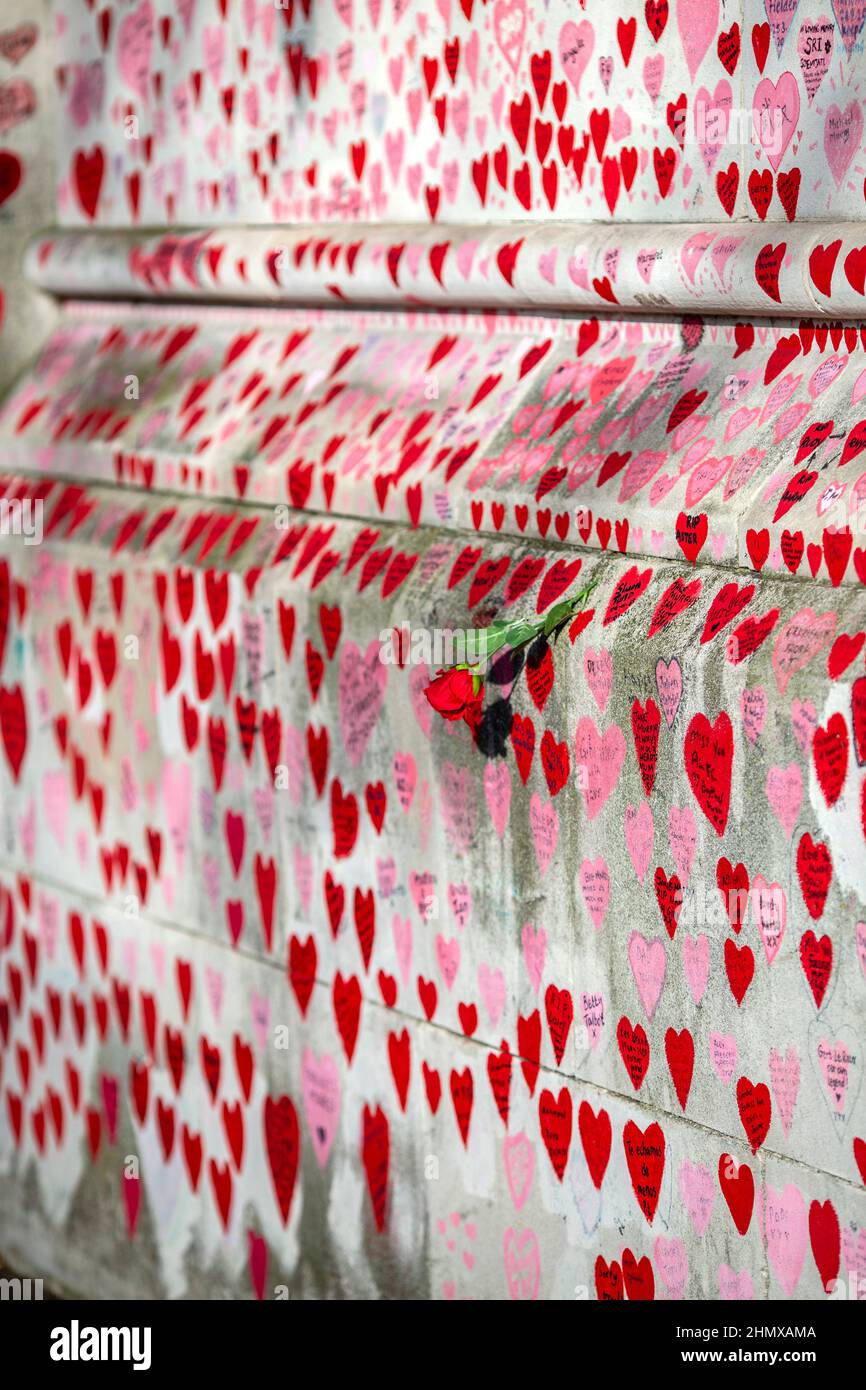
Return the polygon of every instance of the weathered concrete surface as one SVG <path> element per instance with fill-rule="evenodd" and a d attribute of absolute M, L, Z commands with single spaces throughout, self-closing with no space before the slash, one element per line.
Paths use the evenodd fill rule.
<path fill-rule="evenodd" d="M 55 203 L 55 176 L 53 73 L 54 53 L 47 0 L 4 0 L 0 24 L 0 393 L 5 390 L 45 338 L 57 316 L 56 304 L 45 294 L 39 292 L 24 272 L 24 252 L 30 238 L 52 220 Z"/>
<path fill-rule="evenodd" d="M 10 593 L 2 665 L 3 899 L 0 1245 L 16 1265 L 86 1294 L 262 1296 L 569 1297 L 655 1291 L 657 1297 L 825 1297 L 821 1286 L 862 1270 L 866 1197 L 863 1186 L 864 780 L 862 589 L 738 569 L 733 548 L 722 565 L 547 545 L 540 540 L 293 513 L 288 532 L 273 505 L 199 500 L 89 482 L 81 493 L 56 480 L 45 495 L 46 544 L 5 538 Z M 523 722 L 497 747 L 433 716 L 420 692 L 428 671 L 380 664 L 381 630 L 470 627 L 484 614 L 543 611 L 566 562 L 568 590 L 597 579 L 585 627 L 562 635 L 542 665 L 489 692 Z M 748 893 L 731 923 L 718 886 L 723 858 L 748 878 Z M 821 461 L 829 482 L 854 419 L 838 416 L 839 442 Z M 539 563 L 519 598 L 513 576 L 530 559 Z M 737 615 L 715 629 L 722 606 L 736 597 Z M 20 400 L 4 424 L 14 434 Z"/>

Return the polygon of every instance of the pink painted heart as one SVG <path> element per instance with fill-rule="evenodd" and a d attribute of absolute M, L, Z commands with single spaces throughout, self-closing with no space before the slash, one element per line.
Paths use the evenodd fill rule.
<path fill-rule="evenodd" d="M 597 651 L 586 647 L 583 658 L 585 679 L 599 710 L 603 714 L 611 692 L 613 677 L 613 661 L 611 652 L 605 648 Z"/>
<path fill-rule="evenodd" d="M 539 990 L 543 973 L 546 953 L 547 934 L 544 928 L 535 929 L 532 924 L 528 923 L 523 926 L 521 936 L 524 959 L 527 971 L 533 990 L 537 994 Z"/>
<path fill-rule="evenodd" d="M 751 743 L 755 745 L 763 727 L 767 710 L 767 695 L 762 686 L 751 689 L 747 688 L 741 692 L 740 701 L 741 718 L 746 735 Z"/>
<path fill-rule="evenodd" d="M 779 1116 L 786 1139 L 789 1136 L 800 1085 L 800 1059 L 796 1048 L 791 1044 L 783 1057 L 776 1048 L 772 1048 L 769 1055 L 770 1084 L 774 1102 L 774 1110 Z"/>
<path fill-rule="evenodd" d="M 647 1017 L 651 1022 L 658 1004 L 664 983 L 667 963 L 665 943 L 659 939 L 649 942 L 637 931 L 633 931 L 629 937 L 628 950 L 628 957 L 640 999 Z"/>
<path fill-rule="evenodd" d="M 505 978 L 502 970 L 490 967 L 485 961 L 478 966 L 478 980 L 480 993 L 492 1026 L 496 1026 L 505 1006 L 506 992 Z"/>
<path fill-rule="evenodd" d="M 710 1036 L 710 1055 L 713 1066 L 724 1085 L 729 1085 L 737 1063 L 738 1051 L 735 1037 L 731 1035 L 726 1035 L 713 1031 Z"/>
<path fill-rule="evenodd" d="M 338 687 L 340 724 L 346 756 L 353 767 L 358 767 L 363 757 L 367 744 L 380 715 L 388 676 L 388 667 L 380 658 L 380 643 L 375 638 L 363 654 L 354 642 L 346 642 L 341 652 Z"/>
<path fill-rule="evenodd" d="M 631 805 L 626 806 L 624 829 L 627 847 L 632 864 L 639 881 L 643 883 L 652 854 L 654 841 L 654 827 L 652 809 L 647 801 L 642 801 L 637 808 Z"/>
<path fill-rule="evenodd" d="M 600 856 L 595 861 L 587 859 L 582 862 L 580 873 L 580 882 L 582 895 L 596 930 L 601 930 L 610 900 L 610 876 L 605 859 Z"/>
<path fill-rule="evenodd" d="M 534 1231 L 527 1229 L 519 1234 L 512 1228 L 507 1228 L 504 1238 L 504 1260 L 507 1286 L 510 1298 L 514 1300 L 534 1300 L 538 1298 L 540 1279 L 540 1252 L 538 1239 Z"/>
<path fill-rule="evenodd" d="M 684 1205 L 689 1216 L 696 1234 L 700 1238 L 705 1234 L 712 1216 L 715 1198 L 716 1184 L 714 1174 L 708 1167 L 695 1163 L 685 1157 L 680 1166 L 678 1176 L 680 1191 Z"/>
<path fill-rule="evenodd" d="M 555 807 L 551 801 L 543 801 L 538 793 L 533 793 L 530 802 L 529 821 L 539 871 L 543 876 L 549 867 L 556 849 L 559 831 L 559 821 Z"/>
<path fill-rule="evenodd" d="M 625 737 L 618 725 L 612 724 L 602 735 L 591 718 L 584 716 L 578 723 L 575 737 L 577 780 L 582 792 L 588 819 L 593 820 L 601 811 L 617 783 L 626 751 Z"/>
<path fill-rule="evenodd" d="M 701 933 L 696 939 L 687 934 L 683 940 L 683 960 L 687 983 L 695 1005 L 699 1004 L 705 992 L 709 974 L 710 960 L 709 940 L 705 933 Z"/>
<path fill-rule="evenodd" d="M 660 702 L 668 727 L 672 727 L 681 701 L 683 684 L 681 664 L 675 656 L 669 663 L 660 658 L 656 666 L 656 681 Z"/>
<path fill-rule="evenodd" d="M 303 1053 L 301 1065 L 301 1077 L 304 1108 L 314 1153 L 320 1167 L 325 1167 L 337 1130 L 340 1111 L 341 1088 L 338 1068 L 333 1058 L 328 1054 L 319 1059 L 308 1046 Z"/>
<path fill-rule="evenodd" d="M 697 829 L 693 812 L 689 806 L 682 808 L 671 806 L 668 818 L 669 843 L 680 880 L 683 887 L 688 884 L 697 842 Z"/>
<path fill-rule="evenodd" d="M 801 766 L 793 761 L 785 768 L 774 766 L 769 769 L 766 782 L 766 794 L 771 810 L 789 839 L 797 822 L 803 797 L 803 782 Z"/>
<path fill-rule="evenodd" d="M 506 1137 L 503 1144 L 504 1163 L 508 1187 L 515 1210 L 520 1210 L 527 1200 L 531 1190 L 533 1180 L 535 1159 L 533 1145 L 525 1133 L 521 1132 L 515 1135 Z"/>
<path fill-rule="evenodd" d="M 494 829 L 501 840 L 504 836 L 508 818 L 511 799 L 511 779 L 509 769 L 503 761 L 488 761 L 485 766 L 483 780 L 486 801 Z"/>
<path fill-rule="evenodd" d="M 805 1200 L 800 1190 L 793 1184 L 787 1185 L 782 1192 L 776 1192 L 768 1183 L 764 1190 L 761 1205 L 762 1226 L 770 1265 L 787 1298 L 791 1298 L 802 1274 L 808 1247 L 808 1224 Z"/>

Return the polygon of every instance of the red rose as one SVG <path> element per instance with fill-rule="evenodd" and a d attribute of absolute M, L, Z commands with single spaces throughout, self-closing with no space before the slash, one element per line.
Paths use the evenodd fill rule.
<path fill-rule="evenodd" d="M 431 706 L 444 718 L 450 721 L 456 721 L 464 718 L 470 710 L 474 711 L 480 703 L 479 694 L 481 687 L 481 679 L 464 666 L 439 672 L 432 682 L 426 687 L 424 693 Z"/>

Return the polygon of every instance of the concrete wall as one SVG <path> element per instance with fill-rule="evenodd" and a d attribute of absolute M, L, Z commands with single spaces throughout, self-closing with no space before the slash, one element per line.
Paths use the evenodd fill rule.
<path fill-rule="evenodd" d="M 44 543 L 3 538 L 2 789 L 0 1243 L 11 1264 L 93 1296 L 608 1297 L 825 1298 L 825 1288 L 865 1273 L 863 1012 L 866 993 L 864 653 L 856 446 L 858 349 L 815 344 L 780 393 L 766 366 L 792 325 L 762 329 L 744 363 L 732 330 L 686 340 L 678 326 L 619 324 L 587 348 L 576 323 L 478 319 L 256 312 L 254 340 L 244 310 L 183 317 L 184 310 L 73 309 L 0 418 L 10 497 L 25 460 L 34 474 L 20 489 L 44 500 Z M 466 725 L 441 721 L 422 698 L 429 669 L 380 663 L 380 632 L 405 623 L 424 634 L 538 612 L 596 579 L 583 623 L 511 678 L 491 676 L 479 748 Z M 705 388 L 703 464 L 657 408 L 664 381 Z M 435 398 L 386 365 L 408 345 L 424 359 L 453 337 Z M 748 423 L 717 464 L 731 417 L 725 383 L 740 369 L 749 377 Z M 259 443 L 278 415 L 298 429 L 299 458 Z M 627 399 L 626 453 L 661 457 L 648 478 L 614 457 Z M 308 460 L 314 480 L 300 513 L 277 501 Z M 478 432 L 471 463 L 454 462 L 453 419 Z M 406 510 L 418 485 L 440 518 L 412 528 Z M 598 399 L 586 440 L 564 406 Z M 470 408 L 490 369 L 486 352 L 500 360 L 484 412 Z M 536 438 L 551 440 L 543 470 L 531 461 Z M 726 860 L 744 898 L 725 901 Z M 140 398 L 124 402 L 121 385 L 133 374 Z"/>

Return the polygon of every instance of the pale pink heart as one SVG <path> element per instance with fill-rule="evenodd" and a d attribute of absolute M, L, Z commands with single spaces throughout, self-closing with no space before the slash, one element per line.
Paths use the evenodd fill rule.
<path fill-rule="evenodd" d="M 436 937 L 435 945 L 437 961 L 441 975 L 449 991 L 452 989 L 459 969 L 460 959 L 460 949 L 459 942 L 455 939 L 447 940 L 441 934 Z"/>
<path fill-rule="evenodd" d="M 457 249 L 456 260 L 459 272 L 464 280 L 468 280 L 471 274 L 475 255 L 480 244 L 476 241 L 463 241 Z"/>
<path fill-rule="evenodd" d="M 395 889 L 397 875 L 396 866 L 393 856 L 382 859 L 377 857 L 375 866 L 376 870 L 376 880 L 379 895 L 384 898 L 390 898 Z"/>
<path fill-rule="evenodd" d="M 410 893 L 422 922 L 428 922 L 437 915 L 438 903 L 437 880 L 435 874 L 426 871 L 418 872 L 412 870 L 409 875 L 409 883 Z"/>
<path fill-rule="evenodd" d="M 611 692 L 613 677 L 613 663 L 611 651 L 603 648 L 597 652 L 590 648 L 586 648 L 583 655 L 584 675 L 600 713 L 604 713 Z"/>
<path fill-rule="evenodd" d="M 480 47 L 480 42 L 478 30 L 474 29 L 464 48 L 464 58 L 468 74 L 473 87 L 477 86 L 478 66 Z M 479 143 L 483 143 L 483 137 Z"/>
<path fill-rule="evenodd" d="M 385 149 L 387 166 L 391 175 L 392 183 L 397 184 L 403 159 L 405 143 L 405 134 L 403 130 L 385 133 Z"/>
<path fill-rule="evenodd" d="M 213 87 L 219 87 L 222 68 L 225 56 L 226 41 L 228 30 L 218 25 L 206 27 L 203 31 L 202 42 L 204 64 Z M 218 137 L 220 132 L 220 127 L 216 127 Z"/>
<path fill-rule="evenodd" d="M 668 830 L 670 847 L 681 883 L 685 887 L 688 883 L 695 852 L 697 839 L 697 829 L 693 813 L 689 805 L 682 809 L 671 805 L 668 818 Z"/>
<path fill-rule="evenodd" d="M 214 1019 L 219 1022 L 221 1015 L 224 993 L 224 978 L 221 972 L 210 966 L 205 969 L 204 973 L 206 992 L 209 999 Z"/>
<path fill-rule="evenodd" d="M 680 262 L 685 273 L 690 282 L 694 285 L 696 274 L 702 259 L 714 239 L 715 233 L 711 232 L 699 232 L 685 240 L 680 251 Z"/>
<path fill-rule="evenodd" d="M 821 1039 L 817 1045 L 817 1056 L 827 1095 L 834 1113 L 841 1117 L 846 1117 L 849 1101 L 849 1088 L 853 1090 L 853 1069 L 858 1066 L 859 1049 L 854 1049 L 842 1040 Z"/>
<path fill-rule="evenodd" d="M 644 86 L 652 102 L 656 101 L 661 91 L 664 78 L 665 65 L 663 55 L 657 53 L 645 58 L 642 71 Z"/>
<path fill-rule="evenodd" d="M 796 402 L 788 407 L 777 419 L 774 425 L 773 432 L 774 443 L 779 444 L 800 425 L 809 412 L 810 408 L 808 402 Z"/>
<path fill-rule="evenodd" d="M 832 384 L 835 379 L 845 368 L 849 359 L 845 357 L 832 357 L 822 362 L 815 370 L 810 378 L 808 387 L 810 396 L 815 399 Z M 828 457 L 832 446 L 828 441 L 824 447 L 823 454 Z"/>
<path fill-rule="evenodd" d="M 626 751 L 625 739 L 622 731 L 618 725 L 612 723 L 602 736 L 591 717 L 583 716 L 578 723 L 575 737 L 578 783 L 581 788 L 588 819 L 593 821 L 601 811 L 617 783 Z"/>
<path fill-rule="evenodd" d="M 546 953 L 547 934 L 544 928 L 535 929 L 531 923 L 525 923 L 522 929 L 521 937 L 525 964 L 533 990 L 537 994 L 539 990 L 543 973 Z"/>
<path fill-rule="evenodd" d="M 754 138 L 761 145 L 774 172 L 777 172 L 796 129 L 800 111 L 800 94 L 797 79 L 791 71 L 784 71 L 776 84 L 768 77 L 762 78 L 755 90 L 752 107 Z"/>
<path fill-rule="evenodd" d="M 433 796 L 429 784 L 426 779 L 422 782 L 419 796 L 420 818 L 420 828 L 419 845 L 423 854 L 427 852 L 434 810 Z"/>
<path fill-rule="evenodd" d="M 866 979 L 866 922 L 861 921 L 856 924 L 855 930 L 856 942 L 856 947 L 861 968 L 865 981 Z"/>
<path fill-rule="evenodd" d="M 374 638 L 363 654 L 351 640 L 345 643 L 341 652 L 338 684 L 339 704 L 339 718 L 345 752 L 350 764 L 356 768 L 362 760 L 367 744 L 380 715 L 388 676 L 388 667 L 380 658 L 380 643 Z"/>
<path fill-rule="evenodd" d="M 716 1184 L 714 1174 L 708 1167 L 693 1163 L 687 1158 L 681 1162 L 678 1172 L 679 1187 L 683 1203 L 698 1237 L 702 1237 L 707 1229 L 713 1212 Z"/>
<path fill-rule="evenodd" d="M 755 1297 L 754 1284 L 750 1274 L 746 1269 L 738 1273 L 726 1264 L 721 1264 L 718 1271 L 720 1296 L 723 1301 L 752 1301 Z"/>
<path fill-rule="evenodd" d="M 341 1088 L 339 1070 L 333 1058 L 328 1054 L 318 1059 L 310 1047 L 305 1047 L 301 1064 L 301 1078 L 304 1107 L 308 1129 L 315 1156 L 320 1167 L 325 1167 L 339 1123 Z"/>
<path fill-rule="evenodd" d="M 863 112 L 858 100 L 852 99 L 843 111 L 833 102 L 826 111 L 823 138 L 823 146 L 828 165 L 838 188 L 842 183 L 855 156 L 861 148 L 863 132 Z"/>
<path fill-rule="evenodd" d="M 165 976 L 166 954 L 164 945 L 160 942 L 152 942 L 150 949 L 150 953 L 153 971 L 157 981 L 161 987 L 164 986 Z"/>
<path fill-rule="evenodd" d="M 831 0 L 833 12 L 846 53 L 849 58 L 858 39 L 866 17 L 866 0 Z"/>
<path fill-rule="evenodd" d="M 706 87 L 699 88 L 696 94 L 694 106 L 694 133 L 704 166 L 709 176 L 728 140 L 728 130 L 733 104 L 733 95 L 730 83 L 725 79 L 720 79 L 712 95 Z"/>
<path fill-rule="evenodd" d="M 527 27 L 527 0 L 496 0 L 493 10 L 493 30 L 496 43 L 513 73 L 517 72 Z"/>
<path fill-rule="evenodd" d="M 686 979 L 695 1005 L 699 1004 L 706 990 L 710 965 L 710 949 L 709 940 L 705 933 L 701 933 L 696 939 L 687 934 L 683 940 L 683 956 Z"/>
<path fill-rule="evenodd" d="M 491 1025 L 495 1027 L 504 1009 L 506 993 L 505 977 L 502 970 L 490 967 L 485 961 L 478 966 L 478 981 L 481 994 Z"/>
<path fill-rule="evenodd" d="M 656 665 L 656 681 L 660 702 L 668 727 L 671 728 L 676 717 L 682 697 L 682 670 L 678 658 L 673 657 L 669 663 L 660 658 Z"/>
<path fill-rule="evenodd" d="M 768 702 L 766 692 L 763 687 L 746 688 L 741 692 L 740 701 L 741 718 L 744 730 L 751 743 L 755 744 L 762 730 L 766 715 Z"/>
<path fill-rule="evenodd" d="M 287 785 L 291 800 L 297 806 L 303 802 L 306 771 L 306 746 L 303 734 L 293 725 L 286 725 L 283 741 L 283 760 Z"/>
<path fill-rule="evenodd" d="M 737 1062 L 738 1052 L 735 1036 L 713 1032 L 710 1036 L 710 1055 L 712 1063 L 719 1077 L 725 1085 L 729 1085 Z"/>
<path fill-rule="evenodd" d="M 587 859 L 582 862 L 580 873 L 580 881 L 582 894 L 596 930 L 600 930 L 603 924 L 610 898 L 610 877 L 607 864 L 604 858 L 600 856 L 594 861 Z"/>
<path fill-rule="evenodd" d="M 717 240 L 710 252 L 710 259 L 719 283 L 723 290 L 729 292 L 731 288 L 731 282 L 726 279 L 725 272 L 729 261 L 739 249 L 744 239 L 725 236 Z"/>
<path fill-rule="evenodd" d="M 525 1133 L 521 1132 L 515 1135 L 506 1137 L 503 1146 L 504 1163 L 509 1190 L 515 1210 L 519 1211 L 525 1203 L 530 1193 L 533 1180 L 535 1159 L 533 1145 Z"/>
<path fill-rule="evenodd" d="M 842 1250 L 846 1271 L 852 1277 L 859 1301 L 866 1296 L 866 1226 L 853 1231 L 847 1223 L 842 1234 Z"/>
<path fill-rule="evenodd" d="M 628 957 L 641 1002 L 648 1019 L 652 1020 L 660 998 L 665 978 L 667 961 L 665 943 L 660 940 L 649 942 L 637 931 L 633 931 L 629 937 L 628 950 Z"/>
<path fill-rule="evenodd" d="M 707 496 L 726 474 L 732 461 L 732 455 L 705 458 L 690 474 L 686 489 L 685 498 L 686 508 L 694 507 Z"/>
<path fill-rule="evenodd" d="M 270 1001 L 267 995 L 260 995 L 254 991 L 250 996 L 250 1007 L 253 1031 L 259 1053 L 263 1055 L 269 1042 L 270 1030 Z"/>
<path fill-rule="evenodd" d="M 92 839 L 86 830 L 82 828 L 76 833 L 75 840 L 75 844 L 76 852 L 79 864 L 83 870 L 87 866 Z"/>
<path fill-rule="evenodd" d="M 431 679 L 429 670 L 425 663 L 420 663 L 411 670 L 409 677 L 410 698 L 414 714 L 419 725 L 426 737 L 430 738 L 432 710 L 424 692 Z"/>
<path fill-rule="evenodd" d="M 399 969 L 404 985 L 409 985 L 412 951 L 412 925 L 410 917 L 402 918 L 396 913 L 392 919 L 392 933 Z"/>
<path fill-rule="evenodd" d="M 770 1085 L 774 1103 L 774 1111 L 780 1118 L 785 1138 L 789 1136 L 800 1085 L 800 1058 L 794 1045 L 788 1047 L 784 1059 L 775 1047 L 771 1049 L 769 1056 Z"/>
<path fill-rule="evenodd" d="M 768 964 L 772 964 L 780 948 L 787 921 L 787 897 L 781 885 L 775 882 L 769 883 L 759 874 L 753 878 L 749 894 L 752 917 L 762 939 Z"/>
<path fill-rule="evenodd" d="M 766 794 L 770 807 L 789 840 L 797 822 L 803 798 L 803 782 L 801 766 L 793 761 L 785 768 L 774 766 L 768 770 L 766 785 Z"/>
<path fill-rule="evenodd" d="M 582 992 L 580 1001 L 581 1015 L 588 1037 L 590 1045 L 593 1050 L 596 1048 L 602 1034 L 605 1020 L 603 995 L 596 993 L 590 993 Z"/>
<path fill-rule="evenodd" d="M 538 1298 L 540 1279 L 540 1253 L 538 1240 L 534 1231 L 527 1229 L 519 1234 L 512 1228 L 507 1228 L 504 1238 L 504 1263 L 509 1297 L 513 1300 L 531 1301 Z"/>
<path fill-rule="evenodd" d="M 36 841 L 36 812 L 35 799 L 31 799 L 28 804 L 23 816 L 18 819 L 18 829 L 22 848 L 24 856 L 28 863 L 32 863 L 35 855 Z"/>
<path fill-rule="evenodd" d="M 499 838 L 503 838 L 508 820 L 512 792 L 510 770 L 505 762 L 488 760 L 485 766 L 483 778 L 485 796 L 492 823 Z"/>
<path fill-rule="evenodd" d="M 579 23 L 569 20 L 563 25 L 559 35 L 558 46 L 559 55 L 566 77 L 579 97 L 581 81 L 592 55 L 595 41 L 595 35 L 592 23 L 584 18 Z"/>
<path fill-rule="evenodd" d="M 693 81 L 712 40 L 714 40 L 718 28 L 719 12 L 718 0 L 677 0 L 677 27 L 691 78 Z"/>
<path fill-rule="evenodd" d="M 192 780 L 190 763 L 174 763 L 163 761 L 161 782 L 163 807 L 178 874 L 182 876 L 185 851 L 188 839 L 191 802 Z"/>
<path fill-rule="evenodd" d="M 154 7 L 150 0 L 142 0 L 138 7 L 126 15 L 119 25 L 117 36 L 117 64 L 119 73 L 126 85 L 143 101 L 147 101 L 155 22 Z"/>
<path fill-rule="evenodd" d="M 652 854 L 654 839 L 654 827 L 652 811 L 648 802 L 644 801 L 636 808 L 631 805 L 626 807 L 624 827 L 625 839 L 632 864 L 639 881 L 643 883 Z"/>
<path fill-rule="evenodd" d="M 568 259 L 567 269 L 569 277 L 578 288 L 589 289 L 588 268 L 588 253 L 582 249 Z"/>
<path fill-rule="evenodd" d="M 543 801 L 538 793 L 533 793 L 530 802 L 529 820 L 539 872 L 544 875 L 549 867 L 557 845 L 559 830 L 559 822 L 556 810 L 552 801 Z"/>
<path fill-rule="evenodd" d="M 787 1297 L 791 1298 L 802 1274 L 808 1247 L 808 1226 L 806 1205 L 801 1191 L 793 1184 L 788 1185 L 779 1194 L 768 1184 L 764 1189 L 760 1206 L 763 1230 L 770 1265 Z"/>
<path fill-rule="evenodd" d="M 781 629 L 774 645 L 772 660 L 777 683 L 780 693 L 784 694 L 792 677 L 801 670 L 833 640 L 837 622 L 836 612 L 828 611 L 819 617 L 810 607 L 799 611 Z"/>
<path fill-rule="evenodd" d="M 411 753 L 396 752 L 394 756 L 393 765 L 395 784 L 398 801 L 404 813 L 408 812 L 411 806 L 417 783 L 417 770 L 415 760 Z"/>
<path fill-rule="evenodd" d="M 834 35 L 834 24 L 825 14 L 817 18 L 806 18 L 799 29 L 797 48 L 804 83 L 810 104 L 829 68 L 832 55 Z M 866 15 L 866 3 L 862 0 L 855 1 Z"/>
<path fill-rule="evenodd" d="M 684 1242 L 679 1237 L 665 1238 L 659 1235 L 655 1240 L 653 1249 L 655 1266 L 671 1298 L 679 1300 L 683 1297 L 688 1275 L 689 1264 Z"/>
<path fill-rule="evenodd" d="M 448 884 L 448 896 L 449 904 L 459 930 L 463 931 L 468 924 L 472 903 L 471 891 L 468 884 Z"/>
<path fill-rule="evenodd" d="M 44 773 L 42 779 L 42 805 L 47 824 L 54 838 L 62 849 L 66 849 L 70 803 L 69 779 L 64 771 Z"/>
<path fill-rule="evenodd" d="M 50 960 L 54 958 L 60 927 L 60 907 L 57 899 L 44 893 L 39 895 L 38 906 L 40 933 L 44 948 Z"/>
<path fill-rule="evenodd" d="M 538 268 L 541 278 L 551 285 L 555 285 L 556 281 L 556 270 L 557 248 L 552 249 L 539 255 L 538 262 Z"/>
<path fill-rule="evenodd" d="M 475 786 L 472 773 L 468 767 L 459 769 L 452 763 L 446 761 L 441 770 L 440 802 L 443 821 L 447 833 L 455 848 L 461 852 L 466 852 L 474 839 L 477 826 L 477 808 Z"/>

